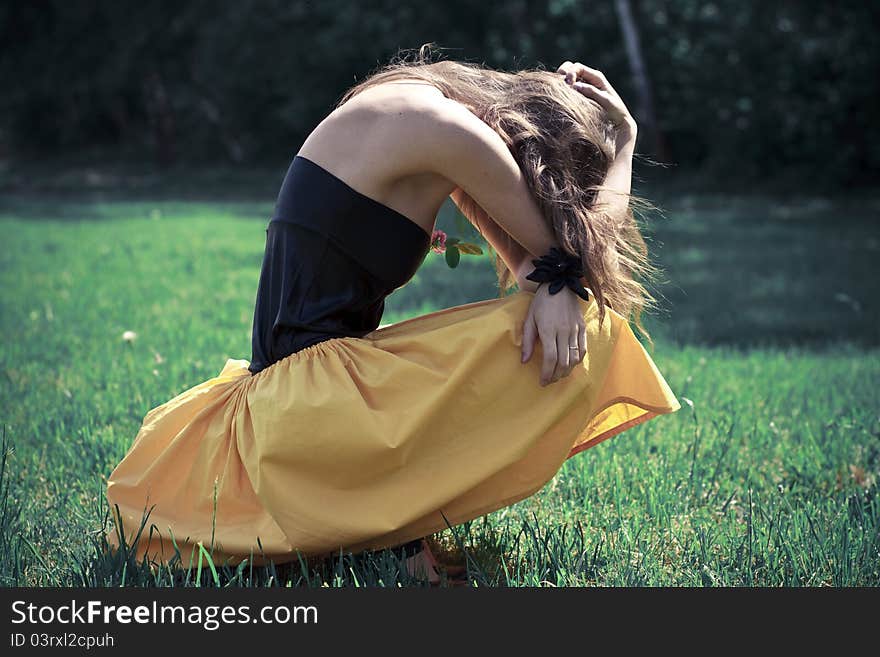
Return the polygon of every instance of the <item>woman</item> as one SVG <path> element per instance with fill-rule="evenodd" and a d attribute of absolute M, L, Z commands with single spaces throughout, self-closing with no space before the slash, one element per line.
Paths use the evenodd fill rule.
<path fill-rule="evenodd" d="M 269 223 L 254 315 L 251 361 L 229 359 L 219 374 L 149 412 L 127 455 L 110 476 L 107 495 L 123 540 L 156 561 L 209 553 L 215 561 L 289 562 L 297 557 L 403 546 L 409 571 L 437 580 L 436 563 L 421 537 L 509 505 L 541 489 L 568 457 L 643 421 L 679 409 L 678 401 L 628 325 L 654 300 L 635 278 L 654 272 L 630 207 L 630 179 L 636 124 L 603 74 L 579 63 L 566 62 L 555 72 L 536 70 L 507 73 L 453 61 L 428 62 L 425 45 L 415 61 L 395 61 L 350 90 L 305 141 L 290 166 Z M 494 248 L 502 297 L 445 309 L 379 328 L 386 296 L 411 279 L 430 247 L 435 216 L 448 195 Z M 503 295 L 516 282 L 519 292 Z"/>

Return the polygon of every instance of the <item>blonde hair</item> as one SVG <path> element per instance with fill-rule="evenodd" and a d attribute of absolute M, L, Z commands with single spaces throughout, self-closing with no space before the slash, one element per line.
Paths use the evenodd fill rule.
<path fill-rule="evenodd" d="M 412 61 L 401 53 L 345 92 L 337 103 L 337 108 L 365 89 L 392 80 L 417 79 L 430 83 L 451 99 L 462 103 L 500 135 L 518 164 L 531 191 L 563 250 L 581 258 L 584 275 L 598 303 L 600 327 L 604 320 L 606 304 L 629 321 L 653 344 L 653 340 L 641 323 L 642 312 L 657 305 L 656 299 L 637 278 L 654 278 L 661 270 L 651 263 L 633 209 L 657 209 L 655 205 L 630 193 L 625 212 L 612 213 L 595 199 L 604 188 L 602 184 L 614 157 L 613 132 L 604 110 L 564 82 L 563 75 L 538 68 L 503 73 L 475 63 L 444 60 L 431 62 L 433 43 L 422 45 Z M 516 283 L 514 276 L 496 253 L 495 264 L 501 296 Z"/>

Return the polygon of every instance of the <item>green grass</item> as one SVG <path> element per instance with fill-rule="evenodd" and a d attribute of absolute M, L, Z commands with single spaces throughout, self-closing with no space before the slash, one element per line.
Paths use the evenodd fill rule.
<path fill-rule="evenodd" d="M 670 282 L 660 288 L 666 311 L 647 323 L 657 341 L 653 358 L 684 406 L 681 411 L 638 426 L 571 459 L 542 491 L 526 501 L 436 535 L 437 549 L 466 564 L 476 585 L 880 585 L 880 384 L 877 198 L 858 203 L 702 197 L 667 203 L 667 218 L 654 218 L 650 242 Z M 102 528 L 107 516 L 103 479 L 121 458 L 149 409 L 219 372 L 227 358 L 250 358 L 250 322 L 270 203 L 248 202 L 85 200 L 22 196 L 0 202 L 0 320 L 4 337 L 0 354 L 4 450 L 0 494 L 0 585 L 410 585 L 394 556 L 386 551 L 266 568 L 159 570 L 102 554 Z M 453 271 L 431 253 L 413 282 L 389 297 L 383 323 L 497 294 L 489 260 L 466 257 Z M 455 235 L 463 232 L 446 213 L 438 225 Z M 126 329 L 138 333 L 134 343 L 120 339 Z"/>

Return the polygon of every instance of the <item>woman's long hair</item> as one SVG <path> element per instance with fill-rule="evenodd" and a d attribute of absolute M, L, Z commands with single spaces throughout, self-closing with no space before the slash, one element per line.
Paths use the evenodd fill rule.
<path fill-rule="evenodd" d="M 393 80 L 418 78 L 439 88 L 448 98 L 463 103 L 502 137 L 522 171 L 529 188 L 564 251 L 581 257 L 584 275 L 598 303 L 600 327 L 605 318 L 605 304 L 634 324 L 653 345 L 650 335 L 641 324 L 642 312 L 657 305 L 656 299 L 637 278 L 653 278 L 661 271 L 651 263 L 632 208 L 655 209 L 654 205 L 629 193 L 625 211 L 613 213 L 596 200 L 614 156 L 613 131 L 604 110 L 565 83 L 562 75 L 541 69 L 529 69 L 512 73 L 497 71 L 472 63 L 446 60 L 431 62 L 432 45 L 424 44 L 412 60 L 401 54 L 344 93 L 337 107 L 367 88 Z M 497 253 L 495 263 L 501 296 L 517 282 Z"/>

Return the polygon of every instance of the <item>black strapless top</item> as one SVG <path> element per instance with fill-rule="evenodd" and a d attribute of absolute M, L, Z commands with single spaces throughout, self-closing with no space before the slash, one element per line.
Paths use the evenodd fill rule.
<path fill-rule="evenodd" d="M 250 370 L 254 374 L 292 353 L 326 339 L 347 336 L 360 337 L 378 328 L 383 314 L 386 296 L 410 280 L 421 264 L 430 246 L 430 234 L 406 216 L 359 192 L 319 165 L 297 154 L 290 165 L 278 196 L 274 212 L 266 228 L 267 238 L 254 310 Z"/>

